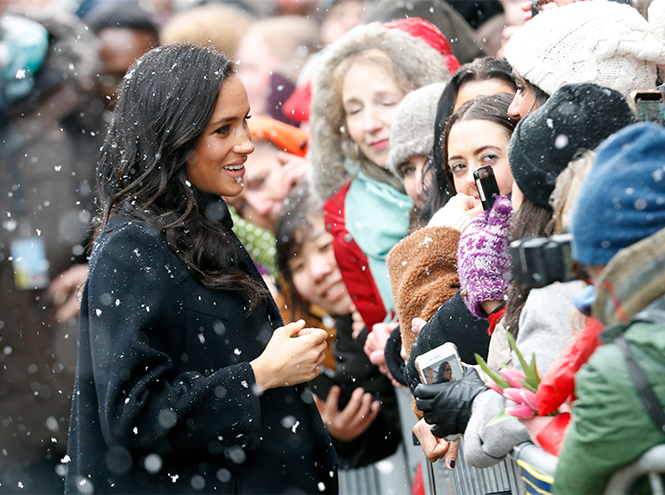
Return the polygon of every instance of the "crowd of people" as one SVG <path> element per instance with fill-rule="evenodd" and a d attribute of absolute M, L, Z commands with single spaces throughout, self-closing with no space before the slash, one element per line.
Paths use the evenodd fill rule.
<path fill-rule="evenodd" d="M 549 2 L 501 0 L 14 0 L 0 3 L 0 197 L 2 224 L 0 231 L 0 493 L 391 493 L 432 494 L 432 464 L 444 474 L 462 463 L 480 470 L 507 463 L 515 447 L 530 441 L 556 458 L 553 493 L 602 493 L 614 473 L 665 441 L 665 264 L 665 112 L 662 69 L 665 65 L 665 0 L 554 0 Z M 630 490 L 648 493 L 648 479 L 641 476 Z M 447 478 L 440 492 L 464 493 Z"/>

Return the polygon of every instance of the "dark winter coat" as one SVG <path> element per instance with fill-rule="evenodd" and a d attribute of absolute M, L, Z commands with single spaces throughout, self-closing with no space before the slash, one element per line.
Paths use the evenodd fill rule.
<path fill-rule="evenodd" d="M 342 410 L 348 403 L 354 390 L 359 387 L 372 394 L 374 400 L 380 401 L 381 407 L 377 416 L 368 428 L 359 436 L 351 442 L 343 442 L 333 438 L 333 443 L 339 457 L 341 469 L 353 469 L 370 465 L 394 454 L 402 439 L 401 427 L 397 399 L 393 385 L 388 378 L 379 371 L 378 367 L 372 364 L 363 349 L 367 336 L 366 328 L 354 339 L 352 335 L 352 322 L 351 315 L 335 317 L 337 334 L 333 348 L 336 364 L 334 376 L 330 378 L 322 374 L 311 382 L 313 390 L 322 400 L 326 400 L 330 386 L 335 385 L 340 387 L 339 409 Z"/>
<path fill-rule="evenodd" d="M 158 229 L 117 216 L 110 220 L 109 229 L 96 238 L 81 310 L 78 366 L 68 451 L 71 461 L 67 478 L 67 493 L 79 493 L 82 482 L 97 493 L 337 493 L 336 456 L 307 386 L 280 387 L 256 394 L 255 378 L 249 362 L 261 354 L 275 329 L 283 325 L 278 308 L 271 298 L 248 315 L 246 300 L 229 292 L 208 289 L 193 279 L 183 262 L 173 254 Z M 239 268 L 258 281 L 262 280 L 248 253 L 235 237 Z M 223 213 L 222 223 L 230 230 L 232 222 L 224 201 L 216 198 Z"/>

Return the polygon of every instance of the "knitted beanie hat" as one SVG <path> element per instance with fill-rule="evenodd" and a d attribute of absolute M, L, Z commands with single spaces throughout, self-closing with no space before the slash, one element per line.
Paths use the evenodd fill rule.
<path fill-rule="evenodd" d="M 595 149 L 603 140 L 624 127 L 635 122 L 635 116 L 626 100 L 619 92 L 590 83 L 565 85 L 553 94 L 544 105 L 521 120 L 516 127 L 511 139 L 508 151 L 511 170 L 515 182 L 526 197 L 537 205 L 550 210 L 549 197 L 554 189 L 557 178 L 579 151 Z"/>
<path fill-rule="evenodd" d="M 543 12 L 520 28 L 510 40 L 505 49 L 506 58 L 520 76 L 550 95 L 566 83 L 593 82 L 616 90 L 627 96 L 634 90 L 653 89 L 656 83 L 657 64 L 665 64 L 665 0 L 654 0 L 649 9 L 649 23 L 633 7 L 615 2 L 596 0 L 585 2 L 580 2 Z"/>
<path fill-rule="evenodd" d="M 661 126 L 649 123 L 638 123 L 625 128 L 609 138 L 599 147 L 594 165 L 581 187 L 573 210 L 570 229 L 573 235 L 572 254 L 574 259 L 585 264 L 601 266 L 606 265 L 617 252 L 665 228 L 665 129 Z"/>
<path fill-rule="evenodd" d="M 386 167 L 399 177 L 398 166 L 416 155 L 431 155 L 434 143 L 434 130 L 438 102 L 447 83 L 434 83 L 408 93 L 397 106 L 391 127 L 389 156 Z"/>

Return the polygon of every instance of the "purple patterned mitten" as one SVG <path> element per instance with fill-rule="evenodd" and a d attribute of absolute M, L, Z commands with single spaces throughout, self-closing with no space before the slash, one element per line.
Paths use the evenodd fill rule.
<path fill-rule="evenodd" d="M 481 306 L 482 302 L 488 300 L 501 300 L 507 292 L 510 285 L 511 273 L 511 266 L 508 243 L 509 227 L 513 211 L 510 200 L 504 196 L 499 196 L 491 210 L 482 212 L 471 221 L 459 240 L 457 265 L 462 292 L 467 308 L 476 316 L 480 318 L 488 318 Z"/>

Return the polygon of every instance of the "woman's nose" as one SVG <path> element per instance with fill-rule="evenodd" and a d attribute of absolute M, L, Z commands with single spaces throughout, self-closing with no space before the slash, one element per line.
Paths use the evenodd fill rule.
<path fill-rule="evenodd" d="M 507 112 L 509 117 L 513 118 L 514 119 L 520 119 L 520 114 L 519 110 L 521 98 L 522 98 L 519 94 L 515 94 L 515 95 L 509 107 Z"/>
<path fill-rule="evenodd" d="M 242 136 L 240 140 L 235 146 L 234 151 L 239 154 L 251 154 L 255 150 L 255 146 L 252 142 L 251 137 L 248 130 L 242 133 Z"/>
<path fill-rule="evenodd" d="M 310 262 L 310 268 L 313 277 L 315 281 L 320 282 L 324 280 L 331 272 L 332 268 L 330 263 L 326 260 L 324 256 L 318 255 L 313 255 Z"/>
<path fill-rule="evenodd" d="M 477 189 L 474 177 L 473 170 L 469 168 L 466 175 L 465 179 L 466 185 L 467 183 L 468 193 L 470 195 L 474 195 L 474 194 L 477 190 Z"/>
<path fill-rule="evenodd" d="M 380 119 L 375 115 L 374 111 L 370 108 L 365 111 L 364 122 L 364 130 L 367 132 L 374 132 L 378 130 L 382 127 L 382 123 Z"/>

